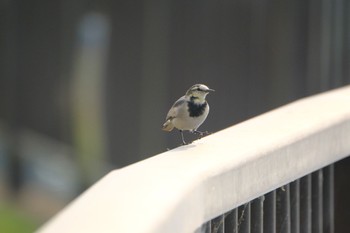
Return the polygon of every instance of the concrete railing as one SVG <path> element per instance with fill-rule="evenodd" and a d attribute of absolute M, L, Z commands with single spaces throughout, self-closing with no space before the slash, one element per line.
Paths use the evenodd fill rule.
<path fill-rule="evenodd" d="M 350 86 L 300 100 L 221 131 L 194 142 L 193 144 L 174 149 L 108 174 L 79 197 L 39 230 L 40 233 L 82 232 L 165 233 L 169 232 L 180 233 L 193 232 L 207 221 L 259 196 L 345 157 L 350 155 Z"/>

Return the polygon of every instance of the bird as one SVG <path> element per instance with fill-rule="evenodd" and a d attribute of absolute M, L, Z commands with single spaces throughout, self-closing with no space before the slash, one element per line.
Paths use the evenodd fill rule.
<path fill-rule="evenodd" d="M 200 137 L 203 136 L 204 132 L 198 131 L 198 127 L 204 122 L 208 115 L 209 111 L 209 105 L 206 99 L 207 94 L 215 91 L 204 84 L 195 84 L 187 90 L 186 94 L 177 100 L 172 106 L 167 114 L 165 123 L 163 125 L 162 130 L 167 131 L 171 131 L 175 128 L 180 131 L 183 145 L 187 144 L 184 138 L 183 131 L 189 131 L 200 135 Z"/>

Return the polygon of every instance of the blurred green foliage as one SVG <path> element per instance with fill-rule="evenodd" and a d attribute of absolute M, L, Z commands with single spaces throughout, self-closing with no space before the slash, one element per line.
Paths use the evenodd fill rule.
<path fill-rule="evenodd" d="M 7 233 L 25 233 L 34 232 L 39 226 L 37 222 L 27 214 L 20 210 L 16 205 L 8 203 L 0 203 L 0 232 Z"/>

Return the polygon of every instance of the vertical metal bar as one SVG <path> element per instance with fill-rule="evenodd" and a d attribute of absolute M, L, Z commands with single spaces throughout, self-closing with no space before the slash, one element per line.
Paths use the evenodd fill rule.
<path fill-rule="evenodd" d="M 241 233 L 250 233 L 251 230 L 250 225 L 251 227 L 251 220 L 250 216 L 251 210 L 250 212 L 251 207 L 251 203 L 249 202 L 244 205 L 238 208 L 238 232 Z"/>
<path fill-rule="evenodd" d="M 263 231 L 266 233 L 276 233 L 276 192 L 275 190 L 265 195 L 264 207 L 263 208 L 264 212 L 263 227 Z"/>
<path fill-rule="evenodd" d="M 291 233 L 299 233 L 300 231 L 300 180 L 298 179 L 290 184 L 290 191 L 291 211 Z"/>
<path fill-rule="evenodd" d="M 225 223 L 225 232 L 232 233 L 238 233 L 238 208 L 236 208 L 234 209 L 228 213 L 226 215 L 224 225 Z"/>
<path fill-rule="evenodd" d="M 312 223 L 311 212 L 311 196 L 312 192 L 311 185 L 312 181 L 311 179 L 311 175 L 308 175 L 300 179 L 300 232 L 303 233 L 311 233 L 312 227 L 311 228 Z"/>
<path fill-rule="evenodd" d="M 224 226 L 225 226 L 224 222 L 225 218 L 224 215 L 221 215 L 217 217 L 212 220 L 211 221 L 211 233 L 224 233 Z"/>
<path fill-rule="evenodd" d="M 291 231 L 291 225 L 290 221 L 291 217 L 290 210 L 290 191 L 289 184 L 288 184 L 276 190 L 276 226 L 277 232 L 282 233 L 290 233 Z"/>
<path fill-rule="evenodd" d="M 323 169 L 325 170 L 324 171 L 324 184 L 323 191 L 324 195 L 323 200 L 323 227 L 324 233 L 334 233 L 334 166 L 333 164 Z"/>
<path fill-rule="evenodd" d="M 312 174 L 312 232 L 323 232 L 323 174 L 322 170 L 320 170 L 313 173 Z"/>
<path fill-rule="evenodd" d="M 256 199 L 251 202 L 251 232 L 254 233 L 263 233 L 263 217 L 264 217 L 263 213 L 264 201 L 265 198 L 266 197 L 262 196 Z"/>
<path fill-rule="evenodd" d="M 201 227 L 200 229 L 200 233 L 211 233 L 211 221 L 207 221 L 209 222 L 204 223 Z"/>

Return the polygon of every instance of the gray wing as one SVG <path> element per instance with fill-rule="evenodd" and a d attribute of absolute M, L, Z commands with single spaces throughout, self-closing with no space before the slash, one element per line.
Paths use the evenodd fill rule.
<path fill-rule="evenodd" d="M 186 101 L 185 96 L 182 97 L 175 102 L 169 111 L 167 115 L 166 120 L 172 119 L 176 117 L 177 117 L 180 108 L 183 107 Z"/>

